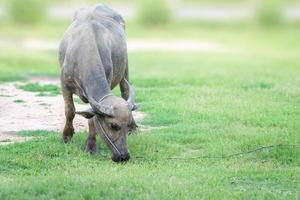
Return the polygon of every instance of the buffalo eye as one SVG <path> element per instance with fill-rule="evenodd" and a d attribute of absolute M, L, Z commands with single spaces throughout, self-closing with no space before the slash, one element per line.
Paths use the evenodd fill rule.
<path fill-rule="evenodd" d="M 116 131 L 120 130 L 121 128 L 118 124 L 114 123 L 113 122 L 110 126 L 112 127 L 110 128 Z"/>

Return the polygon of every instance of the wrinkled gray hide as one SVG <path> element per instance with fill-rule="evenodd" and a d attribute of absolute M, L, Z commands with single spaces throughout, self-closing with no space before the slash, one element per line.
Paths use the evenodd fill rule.
<path fill-rule="evenodd" d="M 73 94 L 78 95 L 83 102 L 90 104 L 91 108 L 85 111 L 76 112 L 89 120 L 89 134 L 86 146 L 86 150 L 91 153 L 96 152 L 96 133 L 99 132 L 105 142 L 112 152 L 112 159 L 117 162 L 129 160 L 129 152 L 127 146 L 127 132 L 135 130 L 136 126 L 131 111 L 136 109 L 132 87 L 128 84 L 128 66 L 127 49 L 125 35 L 125 21 L 119 14 L 105 5 L 100 4 L 93 7 L 81 9 L 77 11 L 70 26 L 64 35 L 59 48 L 59 60 L 61 68 L 61 76 L 62 92 L 65 103 L 65 108 L 66 122 L 63 133 L 63 142 L 69 142 L 74 134 L 73 121 L 75 114 L 75 110 L 73 100 Z M 120 86 L 122 98 L 111 95 L 111 90 L 119 84 Z"/>

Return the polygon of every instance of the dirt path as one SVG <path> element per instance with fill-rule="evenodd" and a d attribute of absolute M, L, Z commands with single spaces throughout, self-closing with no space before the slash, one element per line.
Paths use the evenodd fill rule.
<path fill-rule="evenodd" d="M 37 93 L 20 90 L 16 86 L 23 83 L 14 82 L 0 85 L 0 145 L 15 142 L 23 141 L 31 138 L 22 137 L 18 137 L 15 133 L 19 131 L 27 130 L 31 131 L 36 130 L 61 131 L 65 122 L 64 113 L 64 107 L 62 95 L 54 96 L 37 96 Z M 87 122 L 85 118 L 79 116 L 75 116 L 74 125 L 76 131 L 87 130 Z M 41 84 L 59 84 L 58 79 L 42 78 L 34 78 L 29 81 Z M 140 112 L 134 112 L 134 118 L 138 121 L 144 118 L 144 114 Z M 89 106 L 86 105 L 75 103 L 76 110 L 81 110 L 85 109 Z"/>

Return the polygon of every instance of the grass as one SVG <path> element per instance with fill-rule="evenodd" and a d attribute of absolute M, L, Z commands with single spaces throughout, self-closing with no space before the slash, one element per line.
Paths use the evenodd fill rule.
<path fill-rule="evenodd" d="M 129 39 L 134 38 L 157 38 L 170 40 L 187 39 L 185 38 L 208 42 L 213 42 L 237 51 L 241 50 L 245 53 L 252 54 L 270 54 L 271 57 L 277 54 L 296 57 L 298 56 L 298 45 L 300 45 L 300 30 L 298 26 L 286 26 L 274 27 L 267 29 L 257 27 L 242 25 L 220 25 L 208 24 L 179 22 L 168 24 L 163 27 L 153 27 L 149 29 L 129 23 L 126 30 Z M 0 57 L 0 82 L 20 80 L 25 80 L 30 76 L 59 76 L 59 70 L 57 51 L 46 51 L 21 49 L 16 45 L 11 45 L 8 47 L 0 47 L 1 52 Z M 13 40 L 20 41 L 24 38 L 32 37 L 43 38 L 47 38 L 44 40 L 58 41 L 62 35 L 69 23 L 58 23 L 51 22 L 36 26 L 18 26 L 18 29 L 12 24 L 0 26 L 1 37 L 10 38 Z"/>
<path fill-rule="evenodd" d="M 34 131 L 23 131 L 17 132 L 18 137 L 19 136 L 28 137 L 33 136 L 31 137 L 45 136 L 55 133 L 53 132 L 45 131 L 41 130 L 38 130 Z"/>
<path fill-rule="evenodd" d="M 24 90 L 24 91 L 37 92 L 38 94 L 38 96 L 56 96 L 60 94 L 60 89 L 57 85 L 51 84 L 47 84 L 43 85 L 36 83 L 29 83 L 22 85 L 18 86 L 18 88 Z"/>
<path fill-rule="evenodd" d="M 17 99 L 13 101 L 16 103 L 25 103 L 25 101 L 21 99 Z"/>
<path fill-rule="evenodd" d="M 154 26 L 161 25 L 161 26 L 169 23 L 172 19 L 172 13 L 168 5 L 165 0 L 154 0 L 150 1 L 141 1 L 138 5 L 138 16 L 136 17 L 140 24 L 142 24 L 148 26 Z"/>
<path fill-rule="evenodd" d="M 0 97 L 12 97 L 9 95 L 5 95 L 0 93 Z"/>
<path fill-rule="evenodd" d="M 73 99 L 75 103 L 84 105 L 85 103 L 81 101 L 82 100 L 78 97 L 77 97 L 73 98 Z"/>
<path fill-rule="evenodd" d="M 15 48 L 11 49 L 6 47 L 5 50 L 0 56 L 0 82 L 21 80 L 25 80 L 29 76 L 39 75 L 43 76 L 47 75 L 48 76 L 58 76 L 58 66 L 55 52 L 50 52 L 30 51 L 26 51 Z"/>
<path fill-rule="evenodd" d="M 109 157 L 109 151 L 98 138 L 99 154 L 92 156 L 84 152 L 86 133 L 75 134 L 73 143 L 65 145 L 60 142 L 60 133 L 50 133 L 43 131 L 19 133 L 25 136 L 38 136 L 36 139 L 23 143 L 0 147 L 0 199 L 176 199 L 300 199 L 300 159 L 299 136 L 300 98 L 299 77 L 300 73 L 298 29 L 291 27 L 286 29 L 258 30 L 251 32 L 233 29 L 224 29 L 223 35 L 216 28 L 212 27 L 198 32 L 201 37 L 214 40 L 239 50 L 218 53 L 196 52 L 174 53 L 165 52 L 129 53 L 130 77 L 135 89 L 140 111 L 148 114 L 142 123 L 146 125 L 166 127 L 130 135 L 128 141 L 132 159 L 125 164 L 114 164 Z M 58 73 L 58 68 L 49 70 L 49 66 L 54 64 L 56 56 L 53 52 L 36 52 L 38 56 L 30 55 L 31 60 L 25 59 L 22 54 L 18 64 L 6 69 L 21 75 L 26 74 L 26 69 L 33 70 L 37 73 L 54 75 Z M 287 145 L 228 158 L 214 158 L 251 150 L 259 147 L 279 144 Z M 8 66 L 11 57 L 7 54 L 7 58 L 0 64 Z M 186 159 L 168 159 L 176 157 Z M 197 34 L 191 30 L 190 35 Z"/>

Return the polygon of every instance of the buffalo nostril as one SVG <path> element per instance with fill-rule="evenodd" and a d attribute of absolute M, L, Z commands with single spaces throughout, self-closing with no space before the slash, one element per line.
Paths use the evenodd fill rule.
<path fill-rule="evenodd" d="M 130 154 L 124 154 L 126 155 L 122 155 L 122 161 L 128 161 L 130 158 Z"/>
<path fill-rule="evenodd" d="M 122 154 L 124 155 L 119 156 L 121 155 L 116 156 L 114 155 L 112 156 L 112 160 L 115 162 L 124 162 L 129 160 L 130 159 L 130 155 L 128 154 Z"/>
<path fill-rule="evenodd" d="M 121 157 L 119 156 L 112 156 L 112 158 L 111 159 L 115 162 L 121 162 Z"/>

